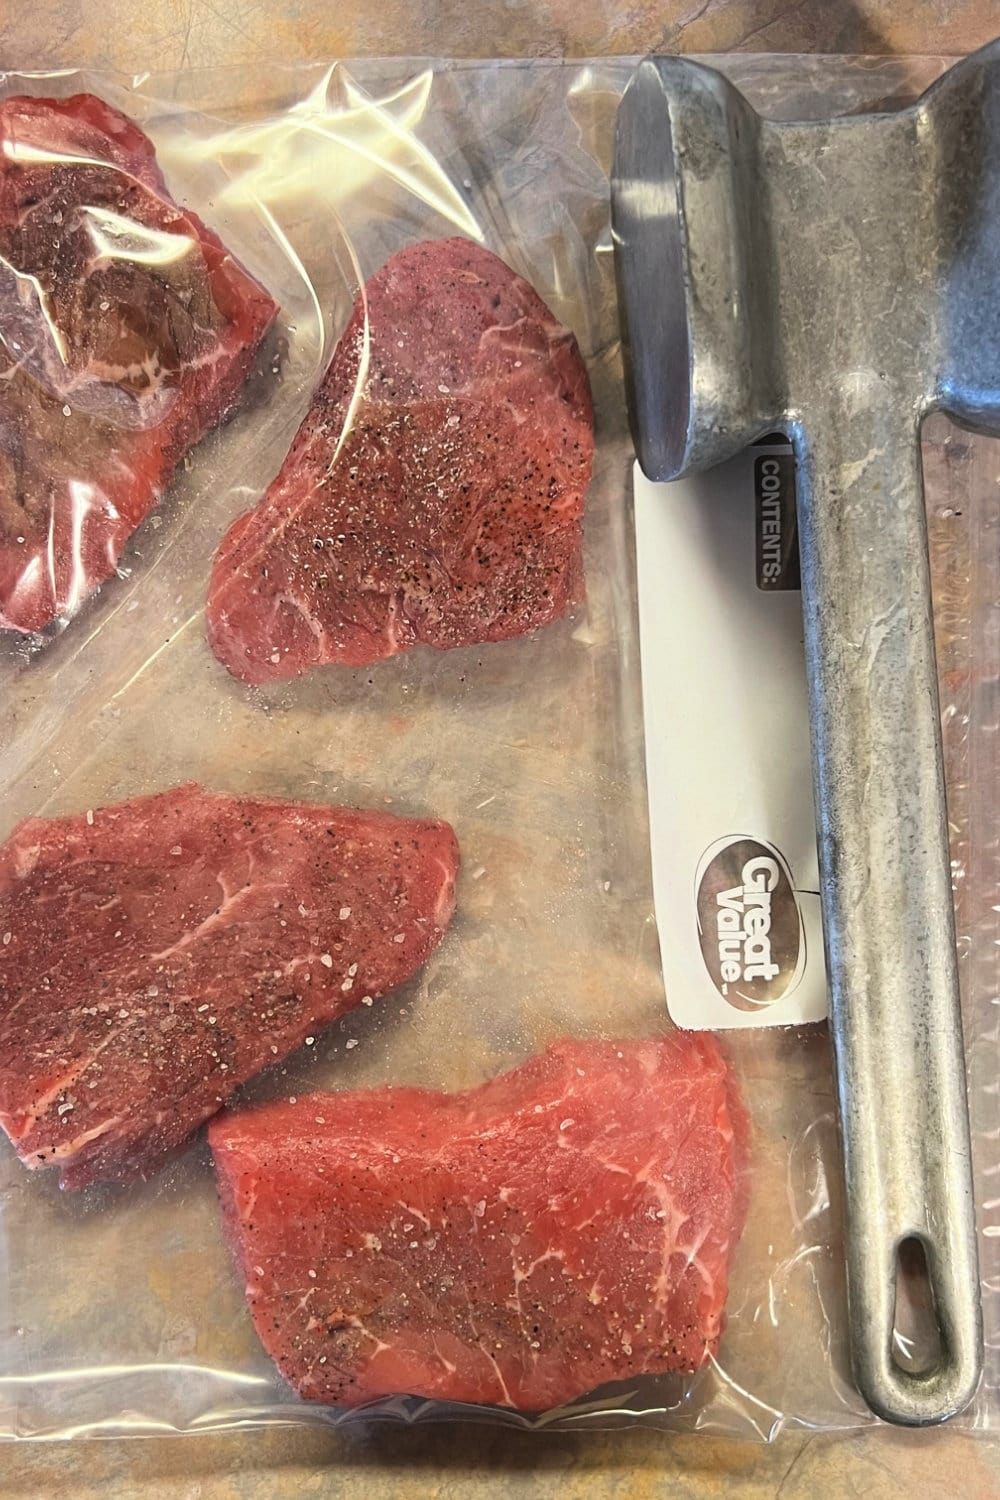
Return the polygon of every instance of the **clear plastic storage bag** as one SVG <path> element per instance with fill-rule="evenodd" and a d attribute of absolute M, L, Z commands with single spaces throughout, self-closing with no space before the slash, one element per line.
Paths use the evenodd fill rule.
<path fill-rule="evenodd" d="M 163 499 L 123 548 L 113 574 L 66 617 L 36 634 L 0 636 L 2 835 L 25 816 L 72 813 L 194 779 L 218 791 L 298 797 L 449 819 L 464 848 L 456 919 L 447 940 L 417 978 L 373 1008 L 355 1010 L 245 1092 L 247 1097 L 403 1083 L 454 1089 L 478 1084 L 560 1037 L 640 1037 L 668 1029 L 650 885 L 626 425 L 607 202 L 614 113 L 633 63 L 363 62 L 124 79 L 80 73 L 5 76 L 3 95 L 95 93 L 133 118 L 152 140 L 172 198 L 202 218 L 279 305 L 277 324 L 235 415 L 183 458 Z M 225 673 L 205 642 L 204 605 L 213 552 L 233 518 L 257 501 L 279 468 L 363 281 L 405 244 L 455 234 L 478 239 L 523 275 L 578 338 L 594 388 L 598 448 L 586 515 L 586 602 L 567 618 L 521 640 L 438 653 L 422 648 L 366 669 L 325 668 L 293 681 L 251 690 Z M 63 1195 L 48 1174 L 27 1174 L 5 1142 L 0 1150 L 0 1434 L 29 1437 L 206 1430 L 271 1422 L 331 1422 L 359 1416 L 303 1403 L 282 1382 L 255 1336 L 223 1238 L 208 1152 L 200 1140 L 146 1184 Z M 645 1423 L 774 1437 L 786 1424 L 839 1429 L 872 1421 L 849 1379 L 842 1262 L 841 1185 L 830 1054 L 825 1027 L 738 1032 L 725 1038 L 753 1124 L 749 1219 L 732 1268 L 727 1327 L 718 1358 L 693 1376 L 649 1378 L 539 1417 L 394 1397 L 362 1415 L 489 1418 L 528 1426 Z M 997 747 L 1000 587 L 998 447 L 933 420 L 924 439 L 977 1181 L 989 1367 L 967 1425 L 989 1426 L 996 1408 L 998 1318 L 996 1241 Z M 912 98 L 944 68 L 939 60 L 735 57 L 714 59 L 764 112 L 791 118 L 848 112 Z"/>

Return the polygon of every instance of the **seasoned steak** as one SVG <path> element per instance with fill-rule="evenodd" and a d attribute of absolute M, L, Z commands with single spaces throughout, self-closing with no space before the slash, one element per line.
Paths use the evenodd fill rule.
<path fill-rule="evenodd" d="M 743 1223 L 746 1121 L 732 1075 L 715 1040 L 706 1034 L 676 1033 L 658 1040 L 597 1043 L 564 1041 L 481 1087 L 453 1095 L 408 1088 L 316 1095 L 216 1117 L 209 1129 L 227 1227 L 258 1334 L 287 1381 L 308 1400 L 352 1406 L 396 1392 L 540 1412 L 602 1385 L 650 1373 L 694 1370 L 716 1351 L 722 1333 L 730 1258 Z"/>
<path fill-rule="evenodd" d="M 507 639 L 544 625 L 564 613 L 582 590 L 581 515 L 593 457 L 592 409 L 587 376 L 573 336 L 557 322 L 531 287 L 492 253 L 463 238 L 421 243 L 395 254 L 366 285 L 282 469 L 259 506 L 236 521 L 216 556 L 208 604 L 208 631 L 213 650 L 233 674 L 250 683 L 295 677 L 320 664 L 366 665 L 422 642 L 440 648 Z"/>
<path fill-rule="evenodd" d="M 27 820 L 0 849 L 0 1123 L 28 1167 L 58 1166 L 64 1188 L 149 1174 L 245 1081 L 299 1046 L 308 1035 L 360 1003 L 376 998 L 411 976 L 437 946 L 452 916 L 459 849 L 447 824 L 268 798 L 217 795 L 191 784 L 73 817 Z"/>

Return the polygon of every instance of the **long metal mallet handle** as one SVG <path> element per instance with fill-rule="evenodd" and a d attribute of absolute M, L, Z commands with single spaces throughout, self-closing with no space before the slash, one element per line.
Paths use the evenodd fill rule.
<path fill-rule="evenodd" d="M 852 375 L 836 408 L 805 418 L 797 436 L 802 580 L 824 920 L 840 1119 L 845 1159 L 848 1223 L 848 1289 L 854 1372 L 860 1391 L 875 1412 L 891 1421 L 921 1425 L 945 1420 L 969 1402 L 982 1372 L 982 1338 L 968 1118 L 924 504 L 916 414 L 902 429 L 880 416 L 890 405 L 875 371 Z M 909 1238 L 923 1245 L 940 1333 L 941 1354 L 934 1367 L 918 1374 L 896 1362 L 893 1337 L 898 1249 Z"/>

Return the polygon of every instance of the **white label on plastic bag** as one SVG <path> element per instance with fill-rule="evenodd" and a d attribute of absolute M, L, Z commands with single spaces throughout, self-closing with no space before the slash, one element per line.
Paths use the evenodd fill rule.
<path fill-rule="evenodd" d="M 824 1019 L 827 1009 L 796 542 L 789 447 L 757 446 L 718 469 L 667 485 L 651 484 L 635 465 L 634 495 L 646 757 L 655 908 L 668 1008 L 674 1023 L 693 1030 L 800 1024 Z"/>

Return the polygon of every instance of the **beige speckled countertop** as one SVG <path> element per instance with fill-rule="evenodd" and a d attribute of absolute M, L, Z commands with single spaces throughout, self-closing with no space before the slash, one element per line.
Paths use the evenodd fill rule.
<path fill-rule="evenodd" d="M 286 1497 L 365 1495 L 366 1500 L 477 1500 L 589 1495 L 637 1500 L 666 1494 L 678 1500 L 737 1493 L 749 1500 L 914 1495 L 924 1500 L 984 1500 L 1000 1494 L 1000 1441 L 947 1432 L 913 1434 L 876 1431 L 849 1437 L 787 1436 L 770 1448 L 700 1436 L 676 1438 L 643 1431 L 601 1435 L 526 1435 L 498 1429 L 379 1426 L 351 1436 L 292 1430 L 180 1439 L 0 1447 L 0 1500 L 281 1500 Z M 990 0 L 545 0 L 339 0 L 0 0 L 0 66 L 30 68 L 88 64 L 133 72 L 243 62 L 381 53 L 484 56 L 501 55 L 636 53 L 651 49 L 957 53 L 971 50 L 1000 30 L 1000 9 Z"/>

